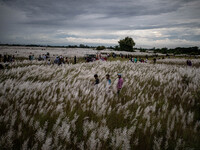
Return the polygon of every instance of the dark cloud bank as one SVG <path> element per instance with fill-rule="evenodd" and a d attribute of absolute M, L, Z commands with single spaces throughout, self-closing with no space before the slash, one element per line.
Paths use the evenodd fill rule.
<path fill-rule="evenodd" d="M 116 45 L 118 40 L 126 36 L 130 36 L 135 40 L 138 47 L 157 47 L 196 46 L 200 46 L 200 4 L 199 0 L 164 0 L 151 0 L 147 1 L 143 0 L 75 0 L 71 1 L 67 0 L 33 0 L 0 0 L 0 17 L 1 21 L 0 28 L 0 43 L 42 44 L 59 45 L 78 44 L 82 43 L 92 45 Z"/>

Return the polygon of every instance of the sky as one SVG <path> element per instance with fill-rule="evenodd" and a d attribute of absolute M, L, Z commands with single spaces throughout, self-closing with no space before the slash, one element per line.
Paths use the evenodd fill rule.
<path fill-rule="evenodd" d="M 155 47 L 157 48 L 166 47 L 170 48 L 179 47 L 185 47 L 196 46 L 200 47 L 200 0 L 0 0 L 0 43 L 19 44 L 31 44 L 54 45 L 76 45 L 83 44 L 93 46 L 103 45 L 108 46 L 113 46 L 118 45 L 118 41 L 128 36 L 132 38 L 136 43 L 135 47 L 151 48 Z"/>

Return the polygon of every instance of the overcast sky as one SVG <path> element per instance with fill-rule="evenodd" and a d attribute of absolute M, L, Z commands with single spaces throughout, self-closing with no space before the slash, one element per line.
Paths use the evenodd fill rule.
<path fill-rule="evenodd" d="M 175 47 L 179 46 L 183 47 L 192 46 L 200 46 L 200 0 L 0 0 L 0 43 L 30 44 L 59 45 L 78 44 L 97 45 L 111 45 L 113 46 L 118 44 L 118 40 L 128 36 L 133 38 L 136 44 L 136 47 L 145 47 L 149 48 L 156 47 Z"/>

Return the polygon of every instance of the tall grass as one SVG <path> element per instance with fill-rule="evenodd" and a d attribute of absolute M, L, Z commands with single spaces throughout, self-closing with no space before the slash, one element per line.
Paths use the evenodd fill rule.
<path fill-rule="evenodd" d="M 200 68 L 194 68 L 180 65 L 150 64 L 123 62 L 118 61 L 112 62 L 100 62 L 65 65 L 60 66 L 54 65 L 49 66 L 36 61 L 28 65 L 22 64 L 0 72 L 0 149 L 93 149 L 188 149 L 200 149 L 200 109 Z M 124 80 L 123 88 L 119 95 L 116 94 L 117 72 L 121 73 Z M 111 76 L 112 83 L 110 90 L 107 86 L 105 76 L 108 72 Z M 100 84 L 95 86 L 93 76 L 96 72 L 100 78 Z"/>

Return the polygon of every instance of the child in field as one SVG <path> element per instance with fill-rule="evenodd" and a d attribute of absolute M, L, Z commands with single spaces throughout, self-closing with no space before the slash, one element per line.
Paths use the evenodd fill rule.
<path fill-rule="evenodd" d="M 111 81 L 110 76 L 108 73 L 106 76 L 107 81 L 107 85 L 110 86 L 111 85 Z"/>
<path fill-rule="evenodd" d="M 122 90 L 123 80 L 120 73 L 117 74 L 119 79 L 117 85 L 117 92 L 119 95 L 121 88 Z"/>
<path fill-rule="evenodd" d="M 106 89 L 108 93 L 111 92 L 111 82 L 110 75 L 108 73 L 106 76 L 107 83 L 106 85 Z"/>
<path fill-rule="evenodd" d="M 51 65 L 51 63 L 50 59 L 48 59 L 47 64 L 50 65 Z"/>

